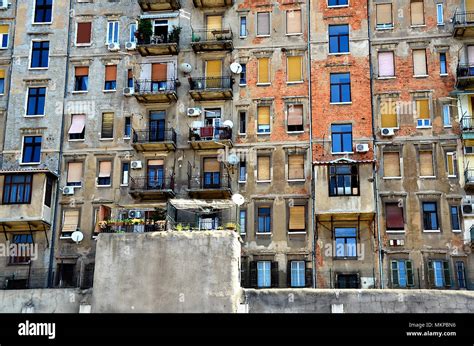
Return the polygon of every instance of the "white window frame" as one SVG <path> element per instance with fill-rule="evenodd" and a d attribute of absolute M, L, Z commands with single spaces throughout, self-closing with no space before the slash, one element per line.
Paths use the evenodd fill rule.
<path fill-rule="evenodd" d="M 75 27 L 76 25 L 75 32 L 74 45 L 77 47 L 82 47 L 91 46 L 93 41 L 93 37 L 92 33 L 93 29 L 93 24 L 91 20 L 91 22 L 83 21 L 85 22 L 78 21 L 80 22 L 76 22 Z M 90 42 L 88 43 L 77 43 L 78 29 L 78 25 L 81 23 L 91 23 L 91 33 Z"/>
<path fill-rule="evenodd" d="M 260 288 L 267 288 L 271 287 L 271 261 L 257 261 L 257 286 Z M 261 286 L 258 284 L 259 282 L 260 275 L 263 275 L 263 285 Z"/>
<path fill-rule="evenodd" d="M 51 17 L 51 21 L 49 22 L 34 22 L 36 10 L 36 0 L 34 0 L 34 6 L 32 6 L 32 24 L 35 25 L 48 25 L 53 23 L 54 19 L 54 4 L 55 4 L 54 0 L 52 0 L 52 6 Z"/>
<path fill-rule="evenodd" d="M 138 29 L 138 23 L 136 22 L 132 22 L 129 26 L 129 42 L 134 43 L 137 41 L 135 35 L 135 33 Z M 135 30 L 132 31 L 132 30 L 135 26 Z"/>
<path fill-rule="evenodd" d="M 449 104 L 444 104 L 442 105 L 443 117 L 443 126 L 446 128 L 450 128 L 452 127 L 451 116 L 451 108 L 450 110 L 451 105 Z M 446 118 L 447 115 L 448 122 L 447 123 L 445 122 Z"/>
<path fill-rule="evenodd" d="M 5 50 L 9 48 L 9 42 L 10 44 L 9 35 L 9 31 L 8 33 L 0 34 L 0 48 L 1 50 Z M 6 46 L 1 45 L 3 44 L 3 39 L 6 34 L 7 38 L 7 41 Z M 9 29 L 10 31 L 10 27 L 9 25 Z"/>
<path fill-rule="evenodd" d="M 291 261 L 290 270 L 291 270 L 290 277 L 290 286 L 293 287 L 305 287 L 306 284 L 305 279 L 305 275 L 306 265 L 305 261 L 301 260 L 293 260 L 295 261 Z M 297 272 L 296 273 L 297 282 L 295 286 L 293 283 L 293 271 Z M 302 273 L 302 275 L 303 283 L 299 282 L 301 273 Z"/>
<path fill-rule="evenodd" d="M 118 20 L 112 20 L 107 22 L 107 29 L 106 44 L 114 43 L 119 44 L 120 40 L 120 24 Z M 109 41 L 110 31 L 111 30 L 113 30 L 112 35 L 112 41 Z M 118 37 L 116 41 L 113 40 L 114 36 Z M 112 29 L 111 27 L 112 24 Z"/>
<path fill-rule="evenodd" d="M 256 28 L 255 33 L 256 31 L 256 37 L 271 37 L 272 27 L 272 12 L 270 11 L 261 11 L 256 13 L 256 18 L 255 22 Z M 269 17 L 269 34 L 265 34 L 263 35 L 258 33 L 258 14 L 260 13 L 268 13 Z"/>
<path fill-rule="evenodd" d="M 247 160 L 239 161 L 238 170 L 238 183 L 246 183 L 248 180 L 248 164 Z M 240 164 L 241 162 L 245 162 L 245 180 L 241 180 L 240 171 Z"/>
<path fill-rule="evenodd" d="M 444 24 L 444 12 L 443 3 L 437 3 L 436 6 L 436 11 L 437 25 L 439 26 L 443 26 Z M 440 11 L 441 8 L 441 13 L 438 11 Z M 441 18 L 439 15 L 441 14 Z"/>
<path fill-rule="evenodd" d="M 33 87 L 29 86 L 31 87 L 27 87 L 25 100 L 24 115 L 22 115 L 26 118 L 38 118 L 45 117 L 46 113 L 46 102 L 48 91 L 48 90 L 47 86 L 35 86 Z M 32 89 L 36 89 L 38 88 L 45 88 L 45 97 L 44 114 L 40 114 L 30 115 L 27 114 L 28 108 L 29 94 L 29 90 Z"/>
<path fill-rule="evenodd" d="M 303 33 L 303 13 L 301 8 L 295 8 L 297 9 L 286 10 L 285 13 L 285 28 L 286 36 L 295 36 L 302 35 Z M 294 11 L 299 11 L 301 14 L 301 32 L 295 33 L 288 33 L 288 14 L 291 12 L 296 12 Z"/>
<path fill-rule="evenodd" d="M 28 69 L 31 70 L 45 70 L 49 69 L 50 64 L 51 52 L 51 42 L 50 40 L 46 40 L 38 39 L 36 40 L 32 40 L 30 46 L 29 60 Z M 48 62 L 47 67 L 31 67 L 32 63 L 32 59 L 33 47 L 34 42 L 49 42 L 48 58 Z"/>
<path fill-rule="evenodd" d="M 131 162 L 129 161 L 121 161 L 121 165 L 120 170 L 121 168 L 120 186 L 129 186 L 130 178 Z M 128 163 L 129 164 L 128 171 L 124 171 L 123 166 L 124 163 Z M 127 178 L 125 182 L 125 179 L 125 172 L 127 172 Z"/>
<path fill-rule="evenodd" d="M 456 156 L 457 156 L 455 151 L 450 151 L 445 153 L 446 167 L 446 171 L 448 178 L 455 178 L 457 177 L 456 172 Z M 449 173 L 448 166 L 448 157 L 451 156 L 452 156 L 453 170 L 454 174 L 450 175 Z"/>
<path fill-rule="evenodd" d="M 239 38 L 246 38 L 248 35 L 248 19 L 247 15 L 240 15 L 239 18 Z M 245 18 L 246 22 L 245 23 L 245 35 L 242 35 L 242 18 Z"/>
<path fill-rule="evenodd" d="M 44 140 L 43 142 L 43 136 L 39 135 L 33 135 L 27 134 L 22 136 L 20 157 L 20 161 L 19 165 L 27 166 L 30 165 L 37 165 L 41 164 L 41 157 Z M 41 137 L 42 139 L 41 143 L 40 156 L 40 161 L 38 162 L 23 162 L 23 154 L 25 141 L 25 137 Z"/>

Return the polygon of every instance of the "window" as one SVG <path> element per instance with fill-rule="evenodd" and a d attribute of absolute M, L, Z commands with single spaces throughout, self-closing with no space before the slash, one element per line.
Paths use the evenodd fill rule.
<path fill-rule="evenodd" d="M 291 57 L 287 57 L 287 81 L 291 83 L 292 82 L 302 82 L 303 80 L 303 57 L 301 56 L 289 56 Z"/>
<path fill-rule="evenodd" d="M 203 158 L 203 172 L 204 180 L 203 182 L 204 188 L 213 188 L 221 186 L 221 165 L 219 161 L 218 161 L 216 157 Z"/>
<path fill-rule="evenodd" d="M 35 0 L 35 2 L 34 23 L 51 23 L 52 21 L 52 14 L 53 0 Z"/>
<path fill-rule="evenodd" d="M 136 35 L 137 27 L 137 23 L 131 23 L 129 27 L 129 42 L 133 42 L 132 43 L 136 42 Z"/>
<path fill-rule="evenodd" d="M 288 35 L 297 34 L 301 34 L 302 32 L 302 25 L 301 10 L 289 10 L 287 11 L 286 12 L 286 32 Z"/>
<path fill-rule="evenodd" d="M 240 25 L 239 34 L 241 38 L 243 38 L 247 37 L 247 17 L 245 16 L 241 16 L 240 19 Z"/>
<path fill-rule="evenodd" d="M 23 140 L 23 150 L 22 163 L 40 163 L 41 157 L 41 150 L 42 136 L 25 136 Z"/>
<path fill-rule="evenodd" d="M 401 177 L 400 160 L 400 153 L 398 152 L 384 152 L 383 155 L 383 176 L 387 178 L 400 177 Z"/>
<path fill-rule="evenodd" d="M 272 224 L 271 221 L 271 207 L 267 207 L 267 206 L 263 207 L 263 206 L 257 208 L 257 233 L 262 233 L 267 234 L 271 233 Z"/>
<path fill-rule="evenodd" d="M 422 203 L 423 215 L 423 226 L 425 231 L 430 231 L 439 230 L 438 216 L 437 211 L 437 203 L 435 202 L 424 202 Z"/>
<path fill-rule="evenodd" d="M 99 161 L 99 169 L 97 183 L 98 186 L 110 186 L 111 184 L 111 180 L 112 162 L 110 161 Z"/>
<path fill-rule="evenodd" d="M 80 214 L 79 210 L 73 209 L 68 209 L 63 211 L 63 220 L 62 224 L 61 237 L 64 238 L 70 238 L 73 232 L 77 231 L 78 230 L 79 220 L 79 214 Z"/>
<path fill-rule="evenodd" d="M 45 115 L 45 105 L 46 87 L 36 87 L 34 88 L 28 88 L 27 110 L 26 115 L 31 116 Z"/>
<path fill-rule="evenodd" d="M 292 287 L 304 287 L 306 286 L 305 281 L 306 265 L 305 261 L 290 261 L 291 280 L 290 285 Z"/>
<path fill-rule="evenodd" d="M 126 138 L 127 139 L 131 137 L 131 117 L 125 117 L 124 124 L 124 138 Z"/>
<path fill-rule="evenodd" d="M 349 27 L 346 23 L 342 25 L 329 25 L 329 52 L 333 54 L 338 53 L 349 53 Z"/>
<path fill-rule="evenodd" d="M 246 64 L 241 64 L 242 70 L 240 74 L 239 85 L 241 86 L 245 86 L 247 83 L 247 77 Z"/>
<path fill-rule="evenodd" d="M 351 102 L 350 73 L 331 73 L 330 76 L 330 102 L 332 103 Z"/>
<path fill-rule="evenodd" d="M 122 162 L 121 173 L 121 184 L 124 185 L 128 185 L 129 181 L 129 180 L 130 162 Z"/>
<path fill-rule="evenodd" d="M 443 5 L 442 3 L 438 3 L 436 6 L 437 10 L 437 24 L 440 25 L 444 25 Z"/>
<path fill-rule="evenodd" d="M 88 83 L 89 67 L 75 67 L 75 82 L 74 91 L 87 91 L 88 89 Z"/>
<path fill-rule="evenodd" d="M 340 257 L 344 258 L 349 257 L 357 257 L 357 229 L 350 227 L 338 227 L 334 229 L 335 243 L 336 249 L 335 253 L 335 257 Z"/>
<path fill-rule="evenodd" d="M 411 25 L 414 26 L 420 25 L 424 25 L 424 11 L 423 0 L 411 0 L 410 8 L 411 12 Z"/>
<path fill-rule="evenodd" d="M 431 121 L 430 112 L 429 99 L 419 99 L 417 100 L 416 101 L 416 107 L 417 123 L 417 127 L 431 127 Z"/>
<path fill-rule="evenodd" d="M 350 153 L 353 151 L 352 140 L 352 124 L 331 124 L 332 144 L 332 153 Z"/>
<path fill-rule="evenodd" d="M 113 139 L 114 118 L 114 113 L 103 113 L 102 117 L 101 138 L 102 139 Z"/>
<path fill-rule="evenodd" d="M 90 22 L 81 22 L 77 24 L 76 45 L 90 45 L 91 43 L 92 23 Z"/>
<path fill-rule="evenodd" d="M 348 4 L 348 0 L 328 0 L 328 6 L 330 7 L 343 6 L 347 6 Z"/>
<path fill-rule="evenodd" d="M 430 282 L 432 287 L 440 288 L 449 287 L 451 286 L 451 280 L 450 275 L 449 264 L 447 261 L 439 260 L 432 260 L 428 262 L 428 267 Z"/>
<path fill-rule="evenodd" d="M 271 160 L 270 156 L 258 156 L 257 161 L 257 181 L 266 182 L 270 181 L 271 179 Z"/>
<path fill-rule="evenodd" d="M 32 52 L 31 57 L 30 68 L 48 68 L 49 52 L 49 41 L 33 41 L 32 44 Z"/>
<path fill-rule="evenodd" d="M 267 287 L 271 287 L 271 262 L 269 261 L 258 261 L 257 264 L 257 286 L 261 288 Z"/>
<path fill-rule="evenodd" d="M 117 21 L 109 21 L 107 25 L 107 39 L 106 43 L 108 44 L 113 43 L 119 43 L 119 22 Z"/>
<path fill-rule="evenodd" d="M 44 205 L 50 208 L 51 208 L 52 202 L 53 192 L 53 188 L 54 182 L 53 184 L 53 179 L 51 176 L 47 175 L 46 178 L 46 182 L 44 198 Z"/>
<path fill-rule="evenodd" d="M 117 69 L 117 65 L 107 65 L 105 68 L 105 83 L 104 90 L 110 91 L 112 90 L 116 90 Z"/>
<path fill-rule="evenodd" d="M 442 108 L 443 112 L 443 123 L 444 127 L 451 127 L 451 119 L 450 104 L 443 104 Z"/>
<path fill-rule="evenodd" d="M 270 133 L 270 106 L 258 106 L 257 109 L 257 133 Z"/>
<path fill-rule="evenodd" d="M 446 152 L 446 170 L 448 177 L 455 177 L 457 176 L 457 172 L 456 165 L 457 167 L 456 153 L 454 152 Z"/>
<path fill-rule="evenodd" d="M 239 165 L 239 182 L 246 182 L 247 180 L 247 164 L 246 160 L 240 160 Z"/>
<path fill-rule="evenodd" d="M 288 179 L 289 181 L 296 180 L 304 180 L 305 178 L 304 165 L 304 155 L 300 154 L 296 154 L 294 155 L 289 155 L 288 158 Z"/>
<path fill-rule="evenodd" d="M 392 9 L 392 5 L 391 3 L 387 3 L 385 4 L 376 4 L 376 28 L 379 29 L 389 29 L 393 28 Z"/>
<path fill-rule="evenodd" d="M 5 92 L 5 74 L 6 74 L 4 69 L 0 69 L 0 95 L 3 95 Z"/>
<path fill-rule="evenodd" d="M 395 101 L 390 99 L 385 99 L 380 102 L 381 123 L 381 127 L 384 128 L 398 128 L 398 122 L 397 105 Z"/>
<path fill-rule="evenodd" d="M 83 170 L 83 162 L 69 162 L 67 166 L 67 181 L 66 185 L 69 186 L 82 186 Z"/>
<path fill-rule="evenodd" d="M 466 283 L 465 266 L 463 261 L 456 261 L 455 266 L 456 264 L 456 271 L 458 284 L 458 288 L 463 289 L 467 288 Z"/>
<path fill-rule="evenodd" d="M 304 130 L 303 117 L 303 105 L 297 104 L 289 104 L 287 107 L 287 131 L 290 132 L 303 132 Z"/>
<path fill-rule="evenodd" d="M 15 234 L 12 238 L 12 242 L 15 246 L 15 251 L 10 256 L 9 260 L 9 264 L 23 264 L 30 263 L 31 258 L 31 254 L 33 243 L 33 239 L 31 234 Z"/>
<path fill-rule="evenodd" d="M 247 227 L 246 229 L 247 219 L 247 210 L 240 210 L 239 213 L 239 219 L 240 233 L 241 235 L 245 235 L 246 233 Z"/>
<path fill-rule="evenodd" d="M 408 260 L 391 260 L 391 268 L 392 286 L 395 288 L 404 288 L 414 286 L 414 274 L 412 262 Z"/>
<path fill-rule="evenodd" d="M 289 207 L 289 217 L 288 232 L 291 233 L 302 233 L 306 232 L 306 207 L 303 205 L 294 205 L 296 206 Z"/>
<path fill-rule="evenodd" d="M 0 25 L 0 47 L 1 49 L 5 49 L 8 48 L 9 38 L 9 25 Z"/>
<path fill-rule="evenodd" d="M 330 178 L 329 183 L 329 196 L 354 196 L 359 195 L 359 187 L 358 170 L 357 165 L 330 165 L 329 168 L 329 174 Z"/>
<path fill-rule="evenodd" d="M 82 114 L 78 114 L 80 115 L 72 115 L 71 121 L 71 125 L 68 132 L 69 136 L 69 140 L 84 140 L 85 134 L 85 128 L 86 116 Z"/>
<path fill-rule="evenodd" d="M 450 207 L 450 211 L 451 225 L 453 231 L 461 231 L 460 216 L 460 207 L 451 205 Z"/>
<path fill-rule="evenodd" d="M 14 174 L 10 175 L 4 175 L 3 198 L 3 204 L 31 204 L 32 184 L 33 176 L 30 174 Z"/>
<path fill-rule="evenodd" d="M 385 203 L 385 214 L 386 228 L 387 232 L 394 231 L 402 231 L 405 229 L 403 207 L 398 203 Z"/>
<path fill-rule="evenodd" d="M 413 50 L 413 64 L 414 68 L 413 72 L 415 77 L 420 76 L 427 76 L 427 67 L 426 54 L 426 50 L 424 49 L 415 49 L 417 50 Z"/>
<path fill-rule="evenodd" d="M 258 58 L 258 79 L 257 84 L 269 84 L 270 82 L 270 58 L 266 57 L 267 58 Z"/>
<path fill-rule="evenodd" d="M 127 74 L 127 87 L 132 88 L 134 88 L 133 71 L 132 69 L 128 69 Z"/>
<path fill-rule="evenodd" d="M 271 25 L 270 24 L 270 12 L 260 12 L 258 13 L 257 14 L 257 36 L 270 36 Z"/>
<path fill-rule="evenodd" d="M 394 59 L 394 53 L 392 52 L 379 52 L 378 55 L 378 63 L 379 77 L 391 77 L 395 76 Z"/>
<path fill-rule="evenodd" d="M 246 134 L 247 118 L 247 113 L 244 111 L 240 111 L 239 114 L 239 134 Z"/>
<path fill-rule="evenodd" d="M 447 68 L 447 64 L 446 53 L 442 52 L 444 53 L 440 53 L 439 57 L 440 59 L 440 75 L 447 75 L 448 73 Z"/>
<path fill-rule="evenodd" d="M 433 154 L 434 153 L 430 150 L 424 150 L 419 152 L 420 172 L 420 177 L 433 177 L 434 175 Z"/>

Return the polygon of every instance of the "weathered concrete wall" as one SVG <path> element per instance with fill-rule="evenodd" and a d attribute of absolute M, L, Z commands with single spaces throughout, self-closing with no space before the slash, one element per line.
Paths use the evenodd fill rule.
<path fill-rule="evenodd" d="M 240 267 L 240 245 L 236 233 L 227 231 L 214 231 L 212 232 L 160 232 L 144 234 L 100 234 L 98 239 L 94 283 L 93 312 L 158 312 L 162 313 L 183 312 L 235 312 L 240 299 L 239 271 Z"/>
<path fill-rule="evenodd" d="M 0 313 L 20 313 L 24 312 L 45 313 L 78 313 L 81 305 L 89 305 L 91 297 L 91 290 L 67 289 L 33 289 L 29 290 L 0 290 Z"/>
<path fill-rule="evenodd" d="M 246 289 L 244 294 L 249 305 L 249 313 L 328 313 L 332 313 L 332 304 L 343 304 L 343 313 L 472 313 L 474 309 L 474 292 L 466 291 L 416 290 L 356 290 L 352 289 L 340 290 L 310 289 L 285 289 L 263 290 Z"/>

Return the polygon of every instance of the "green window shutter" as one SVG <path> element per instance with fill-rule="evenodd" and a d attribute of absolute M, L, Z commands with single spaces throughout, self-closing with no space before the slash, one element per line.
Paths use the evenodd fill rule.
<path fill-rule="evenodd" d="M 291 287 L 291 262 L 289 259 L 287 262 L 287 287 Z"/>
<path fill-rule="evenodd" d="M 271 261 L 271 287 L 277 288 L 278 286 L 279 288 L 279 277 L 278 266 L 278 262 Z"/>
<path fill-rule="evenodd" d="M 407 276 L 407 286 L 414 286 L 414 275 L 412 261 L 408 261 L 408 259 L 405 263 Z"/>
<path fill-rule="evenodd" d="M 249 286 L 252 288 L 256 288 L 257 286 L 257 262 L 255 261 L 251 261 L 249 267 Z"/>
<path fill-rule="evenodd" d="M 433 267 L 433 263 L 434 262 L 430 261 L 428 263 L 428 283 L 430 287 L 434 287 L 435 285 L 434 271 Z"/>
<path fill-rule="evenodd" d="M 398 287 L 399 285 L 399 278 L 398 263 L 397 261 L 393 261 L 391 262 L 392 274 L 392 283 L 393 287 Z"/>
<path fill-rule="evenodd" d="M 241 265 L 241 287 L 247 288 L 248 286 L 249 288 L 249 265 L 247 260 L 242 260 Z"/>
<path fill-rule="evenodd" d="M 310 266 L 311 261 L 307 261 L 306 263 L 305 272 L 305 287 L 312 287 L 312 283 L 313 279 L 312 269 Z"/>
<path fill-rule="evenodd" d="M 449 262 L 447 261 L 443 261 L 444 280 L 446 288 L 447 287 L 451 287 L 451 279 L 449 266 Z"/>

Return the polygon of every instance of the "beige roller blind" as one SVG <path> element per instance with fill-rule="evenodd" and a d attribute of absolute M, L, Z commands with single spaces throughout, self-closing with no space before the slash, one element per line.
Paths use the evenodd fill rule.
<path fill-rule="evenodd" d="M 453 152 L 450 152 L 446 153 L 446 160 L 447 170 L 448 176 L 454 176 L 456 175 L 455 162 L 455 153 Z"/>
<path fill-rule="evenodd" d="M 83 167 L 83 163 L 81 162 L 70 162 L 69 164 L 68 162 L 67 181 L 68 183 L 73 182 L 81 182 L 82 178 Z"/>
<path fill-rule="evenodd" d="M 287 33 L 290 34 L 295 34 L 302 33 L 302 25 L 301 14 L 301 10 L 289 10 L 286 12 L 287 22 Z"/>
<path fill-rule="evenodd" d="M 303 79 L 302 73 L 303 57 L 301 56 L 292 56 L 287 58 L 287 76 L 288 82 L 295 82 L 302 81 Z"/>
<path fill-rule="evenodd" d="M 217 158 L 208 158 L 204 159 L 204 165 L 203 163 L 204 168 L 204 172 L 209 172 L 207 173 L 214 172 L 220 172 L 220 164 Z"/>
<path fill-rule="evenodd" d="M 416 100 L 417 114 L 419 119 L 428 119 L 430 118 L 429 105 L 429 100 L 427 99 L 419 99 L 421 100 Z"/>
<path fill-rule="evenodd" d="M 258 83 L 270 83 L 270 58 L 264 57 L 266 58 L 259 58 L 258 61 Z"/>
<path fill-rule="evenodd" d="M 163 166 L 164 164 L 164 160 L 148 160 L 148 163 L 147 161 L 148 166 Z"/>
<path fill-rule="evenodd" d="M 305 178 L 304 173 L 304 155 L 290 155 L 288 158 L 288 179 L 292 180 L 299 179 L 303 179 Z"/>
<path fill-rule="evenodd" d="M 117 77 L 117 66 L 115 65 L 107 65 L 105 69 L 105 81 L 116 81 Z"/>
<path fill-rule="evenodd" d="M 8 34 L 9 29 L 9 25 L 0 25 L 0 34 Z"/>
<path fill-rule="evenodd" d="M 166 81 L 167 79 L 167 64 L 165 63 L 153 63 L 152 66 L 152 77 L 151 75 L 152 81 Z"/>
<path fill-rule="evenodd" d="M 401 176 L 400 167 L 400 157 L 399 152 L 385 152 L 383 155 L 383 163 L 384 177 L 399 177 Z"/>
<path fill-rule="evenodd" d="M 392 4 L 387 3 L 385 4 L 377 4 L 376 7 L 376 19 L 377 25 L 382 25 L 391 24 L 392 22 Z"/>
<path fill-rule="evenodd" d="M 111 176 L 112 166 L 112 162 L 110 161 L 101 161 L 99 164 L 99 177 L 109 177 Z"/>
<path fill-rule="evenodd" d="M 397 128 L 398 126 L 398 120 L 395 101 L 389 100 L 384 100 L 380 102 L 381 123 L 381 127 L 384 128 Z"/>
<path fill-rule="evenodd" d="M 88 76 L 89 72 L 89 67 L 87 66 L 82 66 L 80 67 L 75 67 L 75 76 Z"/>
<path fill-rule="evenodd" d="M 411 11 L 411 24 L 414 25 L 423 25 L 424 23 L 424 11 L 423 0 L 412 0 L 410 5 Z"/>
<path fill-rule="evenodd" d="M 266 181 L 271 179 L 270 170 L 270 157 L 268 156 L 259 156 L 257 160 L 257 180 L 262 181 Z"/>
<path fill-rule="evenodd" d="M 419 155 L 420 159 L 420 176 L 432 176 L 434 175 L 433 164 L 433 156 L 432 151 L 420 151 Z"/>
<path fill-rule="evenodd" d="M 102 118 L 102 123 L 101 138 L 113 138 L 113 133 L 114 117 L 114 113 L 103 113 Z"/>
<path fill-rule="evenodd" d="M 295 125 L 303 125 L 303 105 L 289 105 L 288 108 L 288 125 L 292 126 Z"/>
<path fill-rule="evenodd" d="M 270 106 L 259 106 L 257 110 L 258 114 L 258 117 L 257 121 L 258 125 L 270 125 Z"/>
<path fill-rule="evenodd" d="M 416 49 L 418 50 L 413 50 L 413 57 L 414 75 L 417 76 L 427 75 L 426 56 L 426 50 L 424 49 Z"/>
<path fill-rule="evenodd" d="M 474 12 L 474 0 L 465 0 L 465 8 L 466 12 Z"/>
<path fill-rule="evenodd" d="M 216 38 L 215 33 L 217 31 L 221 31 L 222 29 L 222 16 L 218 15 L 209 15 L 211 16 L 207 16 L 207 39 L 209 40 L 213 40 Z"/>
<path fill-rule="evenodd" d="M 6 75 L 5 69 L 0 69 L 0 79 L 5 79 L 5 75 Z"/>
<path fill-rule="evenodd" d="M 257 35 L 261 36 L 264 35 L 270 35 L 270 12 L 260 12 L 258 13 L 257 14 Z"/>
<path fill-rule="evenodd" d="M 292 230 L 305 230 L 305 218 L 305 206 L 294 206 L 289 208 L 290 216 L 289 225 L 289 229 Z"/>
<path fill-rule="evenodd" d="M 79 210 L 66 210 L 64 211 L 63 220 L 63 225 L 62 232 L 74 232 L 78 228 L 79 218 Z"/>

